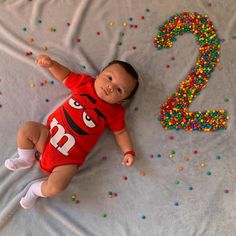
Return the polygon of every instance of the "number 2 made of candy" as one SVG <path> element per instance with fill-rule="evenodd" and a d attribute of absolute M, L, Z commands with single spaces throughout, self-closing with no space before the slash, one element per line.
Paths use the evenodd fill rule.
<path fill-rule="evenodd" d="M 191 112 L 187 110 L 193 100 L 199 95 L 201 90 L 205 87 L 216 65 L 219 61 L 220 44 L 220 40 L 212 23 L 207 16 L 203 16 L 197 13 L 193 13 L 183 12 L 170 17 L 164 24 L 160 26 L 157 35 L 154 39 L 154 46 L 159 50 L 171 47 L 176 40 L 176 36 L 181 35 L 186 32 L 191 32 L 196 36 L 199 47 L 199 54 L 197 58 L 196 63 L 188 74 L 186 79 L 182 81 L 174 94 L 168 98 L 166 102 L 162 105 L 160 113 L 160 122 L 165 129 L 183 129 L 189 131 L 195 130 L 202 131 L 214 131 L 226 129 L 227 125 L 227 121 L 229 118 L 225 110 L 211 110 Z"/>

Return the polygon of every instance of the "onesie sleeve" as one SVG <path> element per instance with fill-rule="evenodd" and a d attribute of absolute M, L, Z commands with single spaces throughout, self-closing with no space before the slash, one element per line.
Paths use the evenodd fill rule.
<path fill-rule="evenodd" d="M 64 85 L 70 89 L 70 90 L 74 90 L 78 88 L 83 84 L 88 82 L 91 81 L 92 78 L 85 74 L 81 74 L 73 72 L 70 72 L 66 79 L 64 84 L 66 84 Z"/>
<path fill-rule="evenodd" d="M 126 127 L 125 118 L 125 111 L 123 107 L 119 105 L 115 109 L 114 114 L 110 119 L 107 124 L 109 128 L 110 128 L 112 132 L 117 132 L 125 128 Z"/>

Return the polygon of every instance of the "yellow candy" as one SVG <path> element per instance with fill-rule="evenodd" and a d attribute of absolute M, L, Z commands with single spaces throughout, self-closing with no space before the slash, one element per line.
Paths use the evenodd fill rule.
<path fill-rule="evenodd" d="M 112 27 L 114 26 L 114 22 L 112 21 L 108 24 Z"/>
<path fill-rule="evenodd" d="M 206 165 L 204 162 L 201 162 L 200 165 L 203 169 Z"/>

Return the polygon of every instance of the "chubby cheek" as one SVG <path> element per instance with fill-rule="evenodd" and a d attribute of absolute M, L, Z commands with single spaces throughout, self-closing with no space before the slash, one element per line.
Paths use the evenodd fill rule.
<path fill-rule="evenodd" d="M 100 79 L 96 79 L 94 84 L 94 88 L 97 94 L 100 95 L 101 95 L 102 90 L 101 89 L 102 83 L 98 80 Z"/>

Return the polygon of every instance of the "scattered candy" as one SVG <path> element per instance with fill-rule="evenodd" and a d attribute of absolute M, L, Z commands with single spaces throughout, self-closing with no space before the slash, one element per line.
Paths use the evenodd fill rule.
<path fill-rule="evenodd" d="M 180 183 L 179 179 L 178 181 L 177 179 L 175 182 L 176 185 L 179 185 Z"/>
<path fill-rule="evenodd" d="M 75 203 L 78 204 L 80 203 L 80 200 L 77 199 L 77 195 L 76 194 L 72 194 L 70 197 L 70 200 Z"/>
<path fill-rule="evenodd" d="M 34 41 L 34 40 L 31 36 L 28 41 L 30 42 L 28 43 L 33 43 Z"/>
<path fill-rule="evenodd" d="M 183 171 L 184 170 L 184 166 L 183 165 L 179 165 L 179 171 Z"/>
<path fill-rule="evenodd" d="M 219 156 L 218 154 L 216 157 L 217 160 L 220 160 L 221 158 L 220 154 Z"/>
<path fill-rule="evenodd" d="M 107 197 L 111 199 L 111 198 L 116 197 L 119 195 L 116 193 L 112 193 L 114 192 L 110 191 L 107 193 Z"/>
<path fill-rule="evenodd" d="M 160 158 L 161 158 L 161 154 L 157 154 L 157 157 Z"/>
<path fill-rule="evenodd" d="M 207 173 L 208 176 L 211 176 L 212 174 L 211 170 L 210 172 L 209 170 Z"/>
<path fill-rule="evenodd" d="M 79 65 L 84 69 L 86 69 L 86 66 L 84 65 Z"/>
<path fill-rule="evenodd" d="M 224 68 L 220 65 L 218 65 L 219 72 L 220 71 Z"/>
<path fill-rule="evenodd" d="M 224 110 L 209 110 L 201 112 L 189 112 L 188 108 L 194 99 L 198 96 L 200 92 L 206 85 L 214 68 L 219 61 L 220 41 L 216 33 L 216 31 L 212 23 L 207 16 L 203 16 L 197 13 L 193 13 L 183 12 L 169 18 L 169 20 L 159 27 L 159 31 L 154 39 L 154 46 L 159 50 L 166 48 L 171 47 L 176 40 L 176 37 L 186 32 L 192 32 L 196 37 L 199 45 L 199 55 L 197 58 L 196 65 L 193 67 L 188 75 L 186 80 L 181 82 L 179 88 L 177 88 L 176 93 L 169 97 L 167 102 L 162 105 L 160 116 L 160 120 L 163 127 L 167 129 L 176 129 L 207 131 L 214 131 L 224 129 L 226 129 L 226 123 L 229 118 Z"/>
<path fill-rule="evenodd" d="M 175 151 L 173 149 L 169 155 L 169 158 L 172 159 L 173 159 L 174 155 L 175 155 Z"/>
<path fill-rule="evenodd" d="M 224 98 L 224 101 L 227 102 L 230 100 L 228 98 Z"/>
<path fill-rule="evenodd" d="M 224 193 L 229 193 L 229 191 L 230 190 L 226 189 L 225 188 Z"/>
<path fill-rule="evenodd" d="M 103 218 L 107 218 L 107 214 L 105 213 L 103 213 L 102 216 Z"/>
<path fill-rule="evenodd" d="M 179 203 L 177 202 L 174 203 L 175 206 L 179 206 Z"/>
<path fill-rule="evenodd" d="M 28 56 L 32 56 L 33 53 L 30 51 L 28 52 L 26 52 L 25 55 Z"/>
<path fill-rule="evenodd" d="M 127 22 L 123 22 L 123 26 L 126 27 L 127 26 Z"/>
<path fill-rule="evenodd" d="M 189 161 L 191 159 L 187 156 L 185 156 L 184 159 L 185 161 Z"/>
<path fill-rule="evenodd" d="M 122 37 L 126 34 L 124 32 L 120 32 L 120 37 Z"/>
<path fill-rule="evenodd" d="M 72 200 L 70 201 L 74 201 L 72 202 L 76 201 L 76 194 L 72 194 L 74 195 L 71 195 L 70 199 Z"/>
<path fill-rule="evenodd" d="M 125 180 L 128 180 L 128 177 L 127 176 L 123 176 L 124 181 Z"/>
<path fill-rule="evenodd" d="M 112 20 L 110 23 L 109 21 L 109 26 L 113 27 L 114 26 L 114 22 Z"/>
<path fill-rule="evenodd" d="M 41 49 L 44 51 L 47 51 L 48 49 L 49 48 L 45 46 Z"/>
<path fill-rule="evenodd" d="M 142 214 L 141 219 L 145 220 L 143 219 L 146 219 L 146 217 L 147 216 L 143 215 Z"/>
<path fill-rule="evenodd" d="M 111 199 L 112 198 L 112 194 L 108 194 L 107 197 Z"/>
<path fill-rule="evenodd" d="M 187 188 L 191 191 L 194 189 L 192 188 L 194 187 L 190 186 Z"/>
<path fill-rule="evenodd" d="M 141 171 L 140 174 L 141 176 L 145 176 L 146 175 L 144 171 Z"/>
<path fill-rule="evenodd" d="M 205 166 L 206 168 L 206 164 L 203 162 L 201 162 L 200 165 L 200 167 L 204 168 Z"/>

